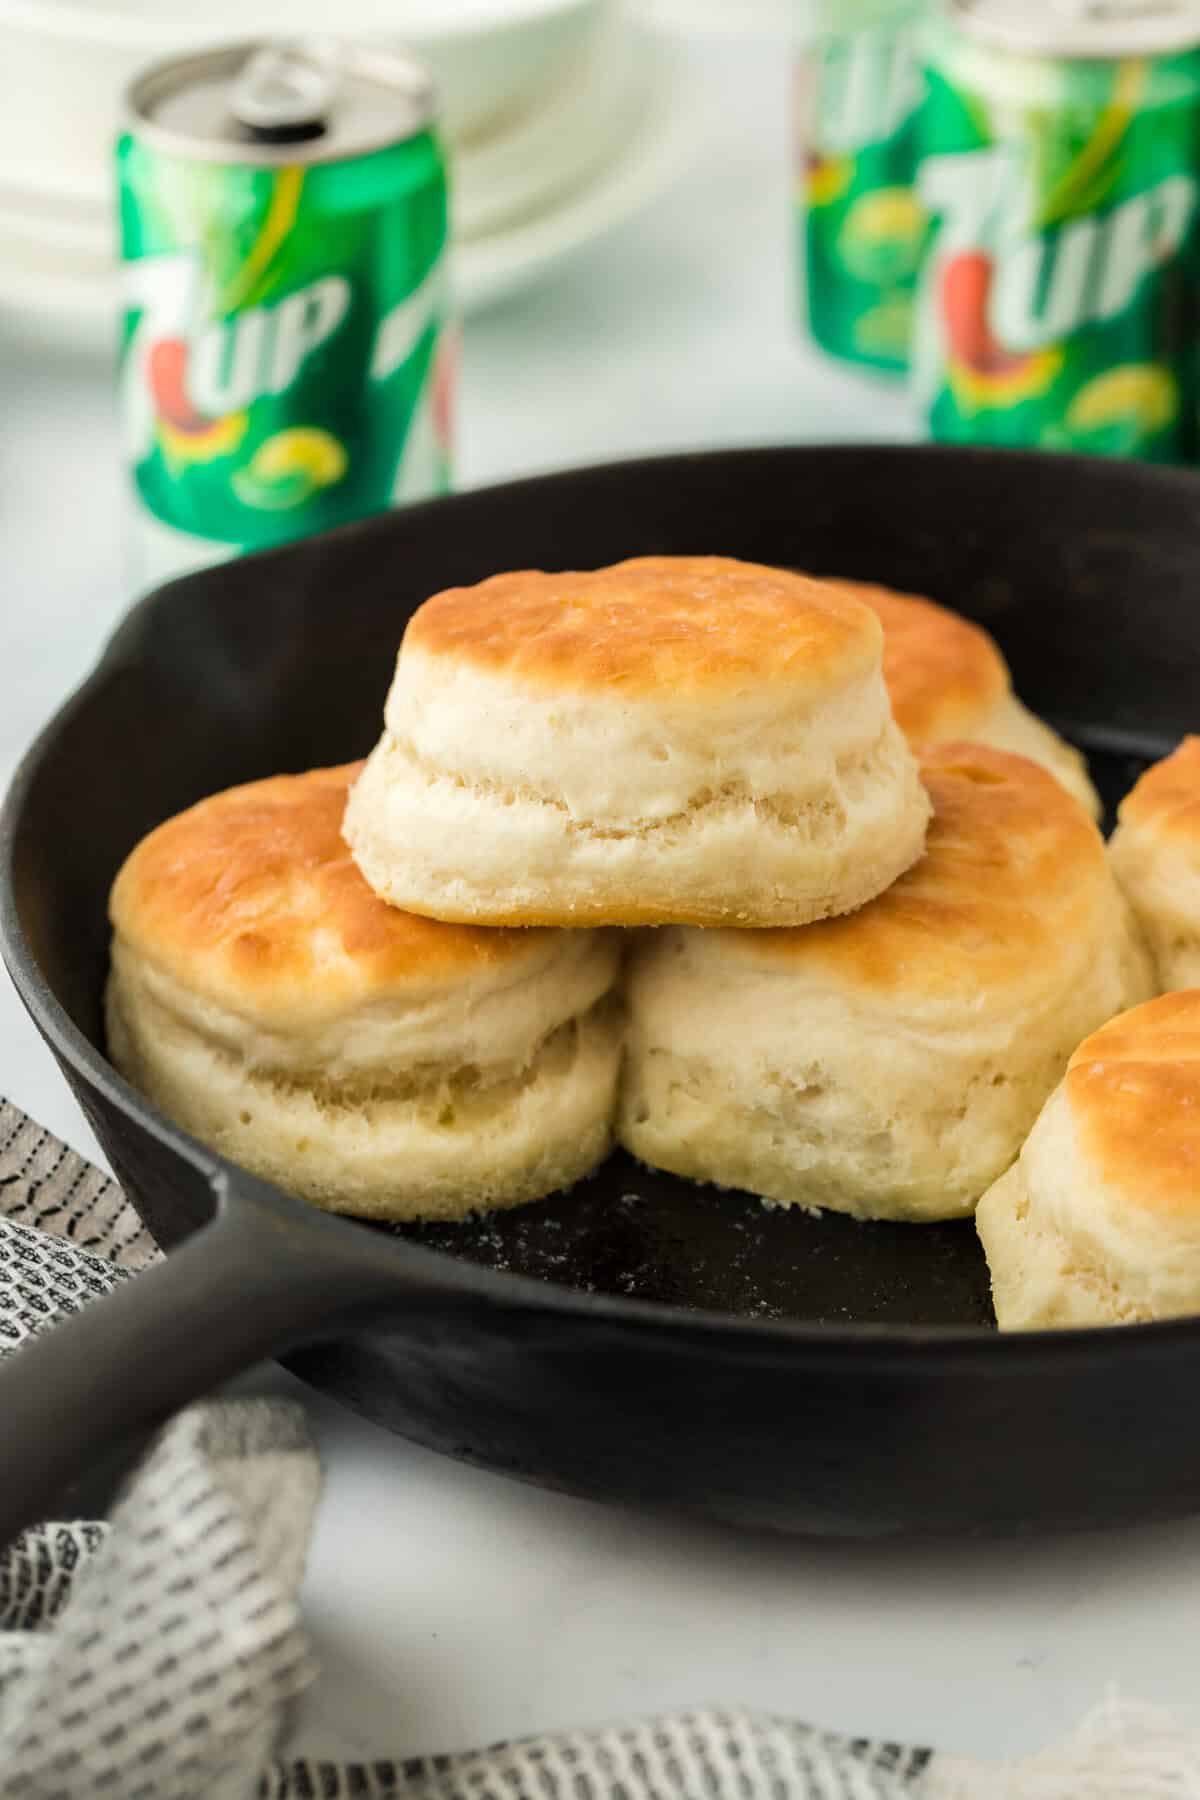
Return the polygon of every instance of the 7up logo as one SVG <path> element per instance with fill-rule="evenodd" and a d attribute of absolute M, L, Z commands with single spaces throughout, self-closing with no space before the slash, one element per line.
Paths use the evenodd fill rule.
<path fill-rule="evenodd" d="M 350 312 L 354 295 L 349 279 L 329 273 L 273 303 L 246 308 L 225 319 L 203 320 L 203 277 L 198 259 L 188 252 L 138 259 L 125 267 L 127 307 L 138 316 L 124 359 L 122 394 L 134 462 L 150 452 L 159 419 L 182 433 L 196 433 L 212 422 L 245 411 L 261 398 L 287 394 L 315 352 L 335 338 Z M 423 283 L 378 322 L 369 368 L 370 380 L 383 382 L 403 367 L 445 308 L 445 266 L 441 259 Z"/>
<path fill-rule="evenodd" d="M 814 135 L 816 147 L 824 155 L 848 155 L 891 138 L 916 111 L 922 90 L 920 74 L 908 34 L 871 32 L 835 42 L 820 53 L 817 88 L 818 114 Z"/>
<path fill-rule="evenodd" d="M 1038 233 L 1022 224 L 1034 214 L 1030 185 L 1017 152 L 1009 145 L 927 157 L 919 171 L 919 193 L 937 223 L 937 237 L 927 264 L 917 359 L 919 381 L 936 383 L 940 359 L 946 352 L 977 373 L 993 372 L 1009 361 L 1060 343 L 1082 327 L 1111 323 L 1135 305 L 1144 281 L 1180 253 L 1196 216 L 1198 189 L 1193 175 L 1174 171 L 1103 212 L 1084 213 Z"/>
<path fill-rule="evenodd" d="M 212 416 L 245 408 L 263 394 L 283 394 L 294 383 L 304 362 L 338 329 L 350 308 L 351 284 L 341 275 L 328 275 L 271 306 L 252 307 L 228 320 L 210 324 L 199 333 L 192 346 L 187 386 L 195 407 Z"/>
<path fill-rule="evenodd" d="M 183 433 L 199 431 L 205 424 L 243 410 L 263 395 L 285 393 L 313 352 L 334 334 L 347 315 L 351 299 L 350 283 L 342 276 L 330 274 L 269 306 L 250 307 L 228 319 L 196 324 L 203 278 L 197 258 L 186 253 L 139 259 L 125 269 L 127 305 L 139 314 L 126 354 L 122 386 L 134 461 L 149 452 L 158 418 Z"/>

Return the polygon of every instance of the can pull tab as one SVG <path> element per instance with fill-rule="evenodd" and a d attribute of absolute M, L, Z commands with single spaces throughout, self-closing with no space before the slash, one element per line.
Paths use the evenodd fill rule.
<path fill-rule="evenodd" d="M 236 122 L 260 142 L 290 142 L 318 136 L 324 132 L 337 89 L 337 71 L 331 59 L 319 58 L 306 48 L 280 45 L 261 48 L 248 57 L 230 91 L 230 110 Z"/>

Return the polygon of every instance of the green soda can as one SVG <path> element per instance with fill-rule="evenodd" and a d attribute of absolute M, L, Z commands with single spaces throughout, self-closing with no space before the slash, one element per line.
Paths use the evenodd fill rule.
<path fill-rule="evenodd" d="M 918 309 L 914 386 L 929 433 L 942 441 L 1050 448 L 1179 463 L 1193 456 L 1196 438 L 1196 266 L 1200 146 L 1200 10 L 1134 0 L 1056 9 L 1042 0 L 953 0 L 928 30 L 927 95 L 921 133 L 920 193 L 932 223 Z"/>
<path fill-rule="evenodd" d="M 824 23 L 796 68 L 797 248 L 809 329 L 814 340 L 831 355 L 861 367 L 899 374 L 908 368 L 914 295 L 926 223 L 915 190 L 918 111 L 922 93 L 921 69 L 913 26 L 916 0 L 861 0 L 853 7 L 836 7 L 836 20 Z"/>
<path fill-rule="evenodd" d="M 310 44 L 254 44 L 218 49 L 157 65 L 132 84 L 117 152 L 125 306 L 119 384 L 133 502 L 135 574 L 144 583 L 448 489 L 455 358 L 447 273 L 448 210 L 445 158 L 433 126 L 433 88 L 425 69 L 401 52 L 324 40 Z"/>

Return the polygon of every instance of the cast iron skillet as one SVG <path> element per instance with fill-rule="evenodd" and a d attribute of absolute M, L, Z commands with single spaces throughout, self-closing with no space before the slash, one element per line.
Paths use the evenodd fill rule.
<path fill-rule="evenodd" d="M 637 552 L 714 552 L 876 579 L 953 602 L 1000 637 L 1024 696 L 1087 747 L 1110 803 L 1196 719 L 1195 672 L 1200 665 L 1200 480 L 1181 472 L 1073 459 L 923 449 L 842 447 L 743 451 L 645 461 L 534 479 L 416 508 L 188 578 L 154 594 L 129 615 L 97 671 L 48 728 L 23 763 L 4 812 L 0 897 L 4 960 L 115 1168 L 170 1258 L 114 1296 L 40 1338 L 0 1371 L 0 1539 L 52 1505 L 58 1488 L 101 1450 L 268 1354 L 388 1428 L 491 1468 L 591 1496 L 676 1505 L 748 1524 L 826 1534 L 1006 1530 L 1130 1521 L 1200 1509 L 1200 1322 L 1000 1339 L 991 1327 L 985 1272 L 971 1225 L 892 1227 L 762 1210 L 754 1201 L 647 1174 L 620 1156 L 571 1194 L 483 1224 L 387 1231 L 326 1217 L 226 1164 L 155 1113 L 106 1064 L 101 1024 L 108 884 L 126 851 L 165 815 L 228 783 L 350 758 L 369 748 L 406 617 L 430 591 L 510 567 L 594 566 Z"/>

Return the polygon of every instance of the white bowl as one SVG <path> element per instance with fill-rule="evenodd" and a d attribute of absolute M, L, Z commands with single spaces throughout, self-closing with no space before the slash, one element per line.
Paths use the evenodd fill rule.
<path fill-rule="evenodd" d="M 686 35 L 749 36 L 789 40 L 809 36 L 815 7 L 823 3 L 835 16 L 842 6 L 852 11 L 852 0 L 635 0 L 636 10 L 644 23 L 672 32 Z"/>
<path fill-rule="evenodd" d="M 0 111 L 0 170 L 5 181 L 52 194 L 100 197 L 112 188 L 111 156 L 121 92 L 146 63 L 208 45 L 265 34 L 328 30 L 330 14 L 325 0 L 206 0 L 199 24 L 186 0 L 0 0 L 0 68 L 5 101 Z M 445 129 L 451 138 L 477 139 L 533 102 L 540 91 L 553 85 L 586 44 L 596 13 L 616 0 L 340 0 L 336 25 L 343 34 L 382 37 L 408 45 L 431 64 L 440 82 Z"/>
<path fill-rule="evenodd" d="M 486 4 L 484 0 L 464 0 L 460 11 L 446 4 L 424 20 L 385 27 L 382 15 L 399 10 L 375 2 L 372 10 L 380 15 L 376 29 L 396 31 L 432 68 L 440 88 L 446 132 L 454 140 L 476 141 L 531 105 L 566 74 L 574 60 L 585 52 L 597 14 L 616 10 L 610 0 L 521 0 L 521 5 Z"/>
<path fill-rule="evenodd" d="M 631 31 L 622 16 L 601 14 L 584 53 L 574 58 L 565 74 L 534 104 L 512 118 L 506 128 L 456 146 L 453 157 L 452 212 L 456 240 L 460 245 L 510 227 L 544 212 L 588 184 L 618 155 L 637 130 L 648 102 L 654 63 L 643 34 Z"/>

